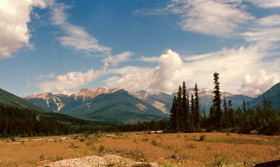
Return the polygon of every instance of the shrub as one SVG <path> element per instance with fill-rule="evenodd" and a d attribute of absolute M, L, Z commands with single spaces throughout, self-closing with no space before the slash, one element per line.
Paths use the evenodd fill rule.
<path fill-rule="evenodd" d="M 88 131 L 84 132 L 83 134 L 86 140 L 90 134 Z"/>
<path fill-rule="evenodd" d="M 40 158 L 39 156 L 40 161 L 46 160 L 45 159 L 45 158 L 44 154 L 41 154 Z"/>
<path fill-rule="evenodd" d="M 206 135 L 201 135 L 200 137 L 200 141 L 204 141 L 206 137 Z"/>
<path fill-rule="evenodd" d="M 99 148 L 99 152 L 101 152 L 105 150 L 105 146 L 104 145 L 100 145 Z"/>
<path fill-rule="evenodd" d="M 92 139 L 91 141 L 90 139 L 86 144 L 88 145 L 86 146 L 91 146 L 93 143 Z"/>

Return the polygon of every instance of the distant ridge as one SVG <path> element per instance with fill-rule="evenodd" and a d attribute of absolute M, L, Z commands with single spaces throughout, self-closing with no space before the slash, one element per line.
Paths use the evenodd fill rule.
<path fill-rule="evenodd" d="M 273 86 L 263 94 L 259 96 L 258 97 L 253 99 L 250 101 L 249 102 L 249 107 L 252 108 L 257 108 L 258 106 L 263 104 L 263 100 L 264 98 L 269 101 L 272 102 L 272 106 L 275 108 L 277 108 L 280 112 L 280 81 L 279 83 Z"/>
<path fill-rule="evenodd" d="M 21 108 L 32 110 L 33 110 L 41 112 L 49 112 L 49 110 L 45 109 L 43 109 L 37 106 L 32 104 L 25 100 L 15 95 L 4 90 L 0 88 L 0 104 L 7 106 Z"/>

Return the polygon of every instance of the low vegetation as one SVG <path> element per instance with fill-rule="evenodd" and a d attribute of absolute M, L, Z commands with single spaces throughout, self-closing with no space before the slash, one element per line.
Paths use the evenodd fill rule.
<path fill-rule="evenodd" d="M 33 137 L 23 138 L 15 138 L 15 143 L 8 139 L 0 141 L 0 166 L 29 166 L 42 165 L 59 160 L 73 158 L 78 158 L 95 155 L 103 156 L 109 154 L 115 154 L 141 162 L 157 162 L 159 166 L 165 167 L 172 166 L 248 166 L 274 160 L 279 160 L 280 146 L 280 136 L 247 135 L 220 133 L 189 133 L 167 134 L 152 134 L 131 132 L 127 133 L 110 134 L 106 133 L 90 134 L 84 142 L 79 141 L 85 136 L 82 134 L 63 137 L 59 136 L 53 136 L 38 138 Z M 23 145 L 19 140 L 26 140 Z"/>

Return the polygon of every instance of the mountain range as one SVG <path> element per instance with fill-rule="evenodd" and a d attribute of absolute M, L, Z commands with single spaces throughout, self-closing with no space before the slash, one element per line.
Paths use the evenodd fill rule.
<path fill-rule="evenodd" d="M 94 120 L 101 120 L 118 123 L 133 123 L 147 121 L 156 121 L 162 119 L 168 119 L 169 115 L 163 112 L 157 108 L 150 104 L 137 98 L 126 91 L 121 89 L 96 88 L 98 89 L 83 89 L 77 93 L 73 94 L 69 96 L 61 94 L 43 93 L 29 95 L 23 98 L 27 101 L 33 104 L 41 107 L 45 109 L 53 110 L 53 111 L 77 117 L 93 119 Z"/>
<path fill-rule="evenodd" d="M 118 123 L 134 123 L 140 121 L 147 121 L 164 119 L 168 119 L 173 98 L 176 93 L 168 94 L 162 92 L 155 94 L 153 94 L 143 90 L 135 92 L 128 92 L 122 89 L 110 89 L 101 87 L 96 89 L 83 89 L 78 92 L 68 96 L 69 95 L 47 93 L 33 94 L 22 98 L 40 107 L 57 112 L 77 117 L 108 121 Z M 198 94 L 202 111 L 204 107 L 207 115 L 213 100 L 213 90 L 207 89 L 200 89 Z M 243 99 L 250 100 L 253 98 L 242 95 L 236 95 L 226 92 L 220 93 L 228 99 L 226 100 L 232 100 L 233 107 L 237 107 L 242 105 Z M 188 89 L 189 94 L 194 93 L 192 89 Z"/>
<path fill-rule="evenodd" d="M 172 103 L 173 98 L 176 93 L 170 95 L 162 92 L 156 94 L 152 94 L 146 91 L 128 92 L 122 89 L 96 88 L 98 89 L 83 89 L 78 92 L 71 95 L 45 93 L 33 94 L 20 98 L 4 90 L 0 89 L 0 104 L 13 107 L 24 108 L 41 112 L 48 112 L 52 111 L 72 116 L 77 117 L 95 120 L 100 120 L 118 123 L 133 123 L 147 121 L 155 121 L 163 119 L 169 119 L 169 113 Z M 226 97 L 227 100 L 231 100 L 234 108 L 242 105 L 244 99 L 249 102 L 250 108 L 255 108 L 263 103 L 263 98 L 272 102 L 273 106 L 280 110 L 280 83 L 278 83 L 261 96 L 254 98 L 242 95 L 236 95 L 226 92 L 221 93 L 222 97 Z M 209 109 L 212 103 L 213 97 L 213 90 L 203 88 L 199 90 L 199 99 L 202 111 L 205 108 L 206 113 L 209 113 Z M 189 94 L 194 93 L 192 89 L 188 89 Z"/>

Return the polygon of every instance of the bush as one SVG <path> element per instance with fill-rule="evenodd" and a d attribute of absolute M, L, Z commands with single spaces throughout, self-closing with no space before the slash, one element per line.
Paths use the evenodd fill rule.
<path fill-rule="evenodd" d="M 100 145 L 99 148 L 99 152 L 101 152 L 105 150 L 105 146 L 104 145 Z"/>
<path fill-rule="evenodd" d="M 200 141 L 204 141 L 206 139 L 206 135 L 201 135 L 200 138 L 199 142 Z"/>
<path fill-rule="evenodd" d="M 91 141 L 90 139 L 86 144 L 88 145 L 86 146 L 91 146 L 93 143 L 92 139 Z"/>
<path fill-rule="evenodd" d="M 86 140 L 90 134 L 88 131 L 84 132 L 83 134 Z"/>

